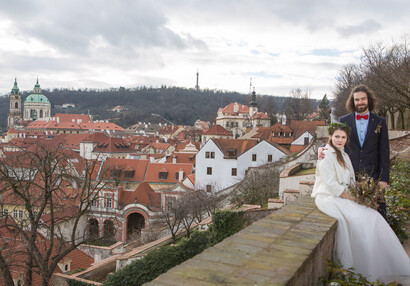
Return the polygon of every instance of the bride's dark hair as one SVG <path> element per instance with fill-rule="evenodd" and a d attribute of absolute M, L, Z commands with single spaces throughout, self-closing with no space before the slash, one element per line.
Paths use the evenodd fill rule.
<path fill-rule="evenodd" d="M 338 123 L 331 123 L 328 128 L 329 135 L 328 144 L 335 150 L 338 163 L 345 168 L 346 168 L 346 164 L 344 160 L 343 156 L 341 152 L 338 148 L 333 145 L 332 141 L 332 137 L 335 131 L 340 130 L 345 132 L 347 136 L 347 139 L 346 144 L 349 139 L 350 127 L 347 126 L 346 123 L 342 124 Z"/>

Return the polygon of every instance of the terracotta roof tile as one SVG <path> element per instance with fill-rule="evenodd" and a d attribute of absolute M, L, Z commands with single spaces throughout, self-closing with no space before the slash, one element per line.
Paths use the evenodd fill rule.
<path fill-rule="evenodd" d="M 176 179 L 176 173 L 182 170 L 185 174 L 184 178 L 188 175 L 192 174 L 193 170 L 193 164 L 179 163 L 171 164 L 173 163 L 149 163 L 148 166 L 145 178 L 145 181 L 149 183 L 177 183 L 179 179 Z M 162 179 L 159 175 L 160 172 L 167 172 L 168 174 L 166 178 Z"/>
<path fill-rule="evenodd" d="M 232 136 L 232 132 L 229 131 L 225 129 L 225 128 L 218 124 L 214 124 L 207 130 L 203 132 L 203 135 L 207 135 L 207 136 L 211 135 Z"/>

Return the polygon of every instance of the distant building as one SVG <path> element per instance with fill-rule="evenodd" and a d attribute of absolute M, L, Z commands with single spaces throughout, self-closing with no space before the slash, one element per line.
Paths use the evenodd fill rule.
<path fill-rule="evenodd" d="M 11 91 L 10 98 L 10 104 L 8 116 L 8 127 L 9 129 L 17 125 L 22 121 L 21 102 L 21 97 L 19 89 L 17 84 L 17 80 L 15 79 L 14 85 Z"/>
<path fill-rule="evenodd" d="M 291 153 L 289 151 L 272 142 L 254 140 L 232 139 L 211 139 L 206 142 L 196 156 L 195 189 L 197 190 L 202 189 L 208 192 L 213 192 L 221 190 L 240 182 L 245 176 L 249 167 L 257 167 L 267 163 L 274 162 Z"/>
<path fill-rule="evenodd" d="M 41 94 L 41 89 L 37 78 L 37 81 L 34 87 L 33 93 L 26 98 L 24 102 L 24 110 L 23 115 L 24 120 L 30 120 L 34 121 L 38 119 L 43 119 L 47 118 L 51 116 L 51 104 L 47 97 Z"/>
<path fill-rule="evenodd" d="M 203 144 L 207 142 L 208 140 L 212 138 L 219 139 L 219 138 L 224 139 L 229 139 L 233 138 L 233 135 L 231 131 L 229 131 L 222 126 L 217 124 L 213 125 L 207 130 L 203 132 L 202 137 L 202 142 Z"/>
<path fill-rule="evenodd" d="M 249 106 L 243 105 L 236 102 L 219 109 L 216 119 L 216 123 L 222 126 L 233 133 L 234 138 L 238 138 L 248 132 L 255 127 L 269 127 L 271 124 L 271 120 L 267 114 L 262 112 L 258 112 L 258 108 L 256 100 L 256 94 L 254 90 L 252 93 L 252 99 Z"/>
<path fill-rule="evenodd" d="M 284 114 L 281 121 L 270 127 L 263 127 L 258 129 L 257 134 L 252 137 L 261 140 L 265 140 L 269 142 L 273 142 L 278 144 L 288 149 L 293 153 L 298 153 L 307 147 L 310 143 L 314 137 L 315 131 L 318 126 L 325 126 L 325 121 L 309 121 L 287 120 Z"/>

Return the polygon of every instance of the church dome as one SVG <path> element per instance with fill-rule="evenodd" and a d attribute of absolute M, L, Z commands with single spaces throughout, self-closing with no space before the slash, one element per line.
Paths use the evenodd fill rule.
<path fill-rule="evenodd" d="M 38 94 L 36 93 L 30 95 L 25 99 L 24 103 L 50 103 L 47 97 L 42 94 Z"/>

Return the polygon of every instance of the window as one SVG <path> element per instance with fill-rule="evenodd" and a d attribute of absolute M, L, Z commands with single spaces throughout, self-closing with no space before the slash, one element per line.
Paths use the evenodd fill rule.
<path fill-rule="evenodd" d="M 308 145 L 309 143 L 309 137 L 304 137 L 304 145 Z"/>
<path fill-rule="evenodd" d="M 166 180 L 168 176 L 168 172 L 159 172 L 159 179 Z"/>
<path fill-rule="evenodd" d="M 209 193 L 213 192 L 212 191 L 212 185 L 206 185 L 206 191 Z"/>
<path fill-rule="evenodd" d="M 106 200 L 106 208 L 112 208 L 112 198 L 111 197 L 107 197 Z"/>
<path fill-rule="evenodd" d="M 214 159 L 215 157 L 215 152 L 206 152 L 205 154 L 205 158 L 209 158 Z"/>
<path fill-rule="evenodd" d="M 207 167 L 207 175 L 212 175 L 212 167 Z"/>
<path fill-rule="evenodd" d="M 18 211 L 17 210 L 13 210 L 13 218 L 17 218 L 18 216 Z"/>
<path fill-rule="evenodd" d="M 36 211 L 34 211 L 33 214 L 35 221 L 38 217 L 38 212 Z"/>
<path fill-rule="evenodd" d="M 232 176 L 237 176 L 237 168 L 232 168 L 231 172 Z"/>
<path fill-rule="evenodd" d="M 129 171 L 125 171 L 124 174 L 124 178 L 133 178 L 135 173 L 135 170 L 127 170 Z"/>
<path fill-rule="evenodd" d="M 92 199 L 91 204 L 92 207 L 97 207 L 98 206 L 97 201 L 98 203 L 98 197 L 96 197 Z"/>
<path fill-rule="evenodd" d="M 271 156 L 273 155 L 269 154 L 268 157 L 267 161 L 270 162 L 272 162 L 273 157 Z"/>
<path fill-rule="evenodd" d="M 3 214 L 6 218 L 8 215 L 8 209 L 3 209 Z"/>
<path fill-rule="evenodd" d="M 21 210 L 18 211 L 18 216 L 19 218 L 23 218 L 23 211 Z"/>
<path fill-rule="evenodd" d="M 257 154 L 252 154 L 252 161 L 257 161 Z"/>

